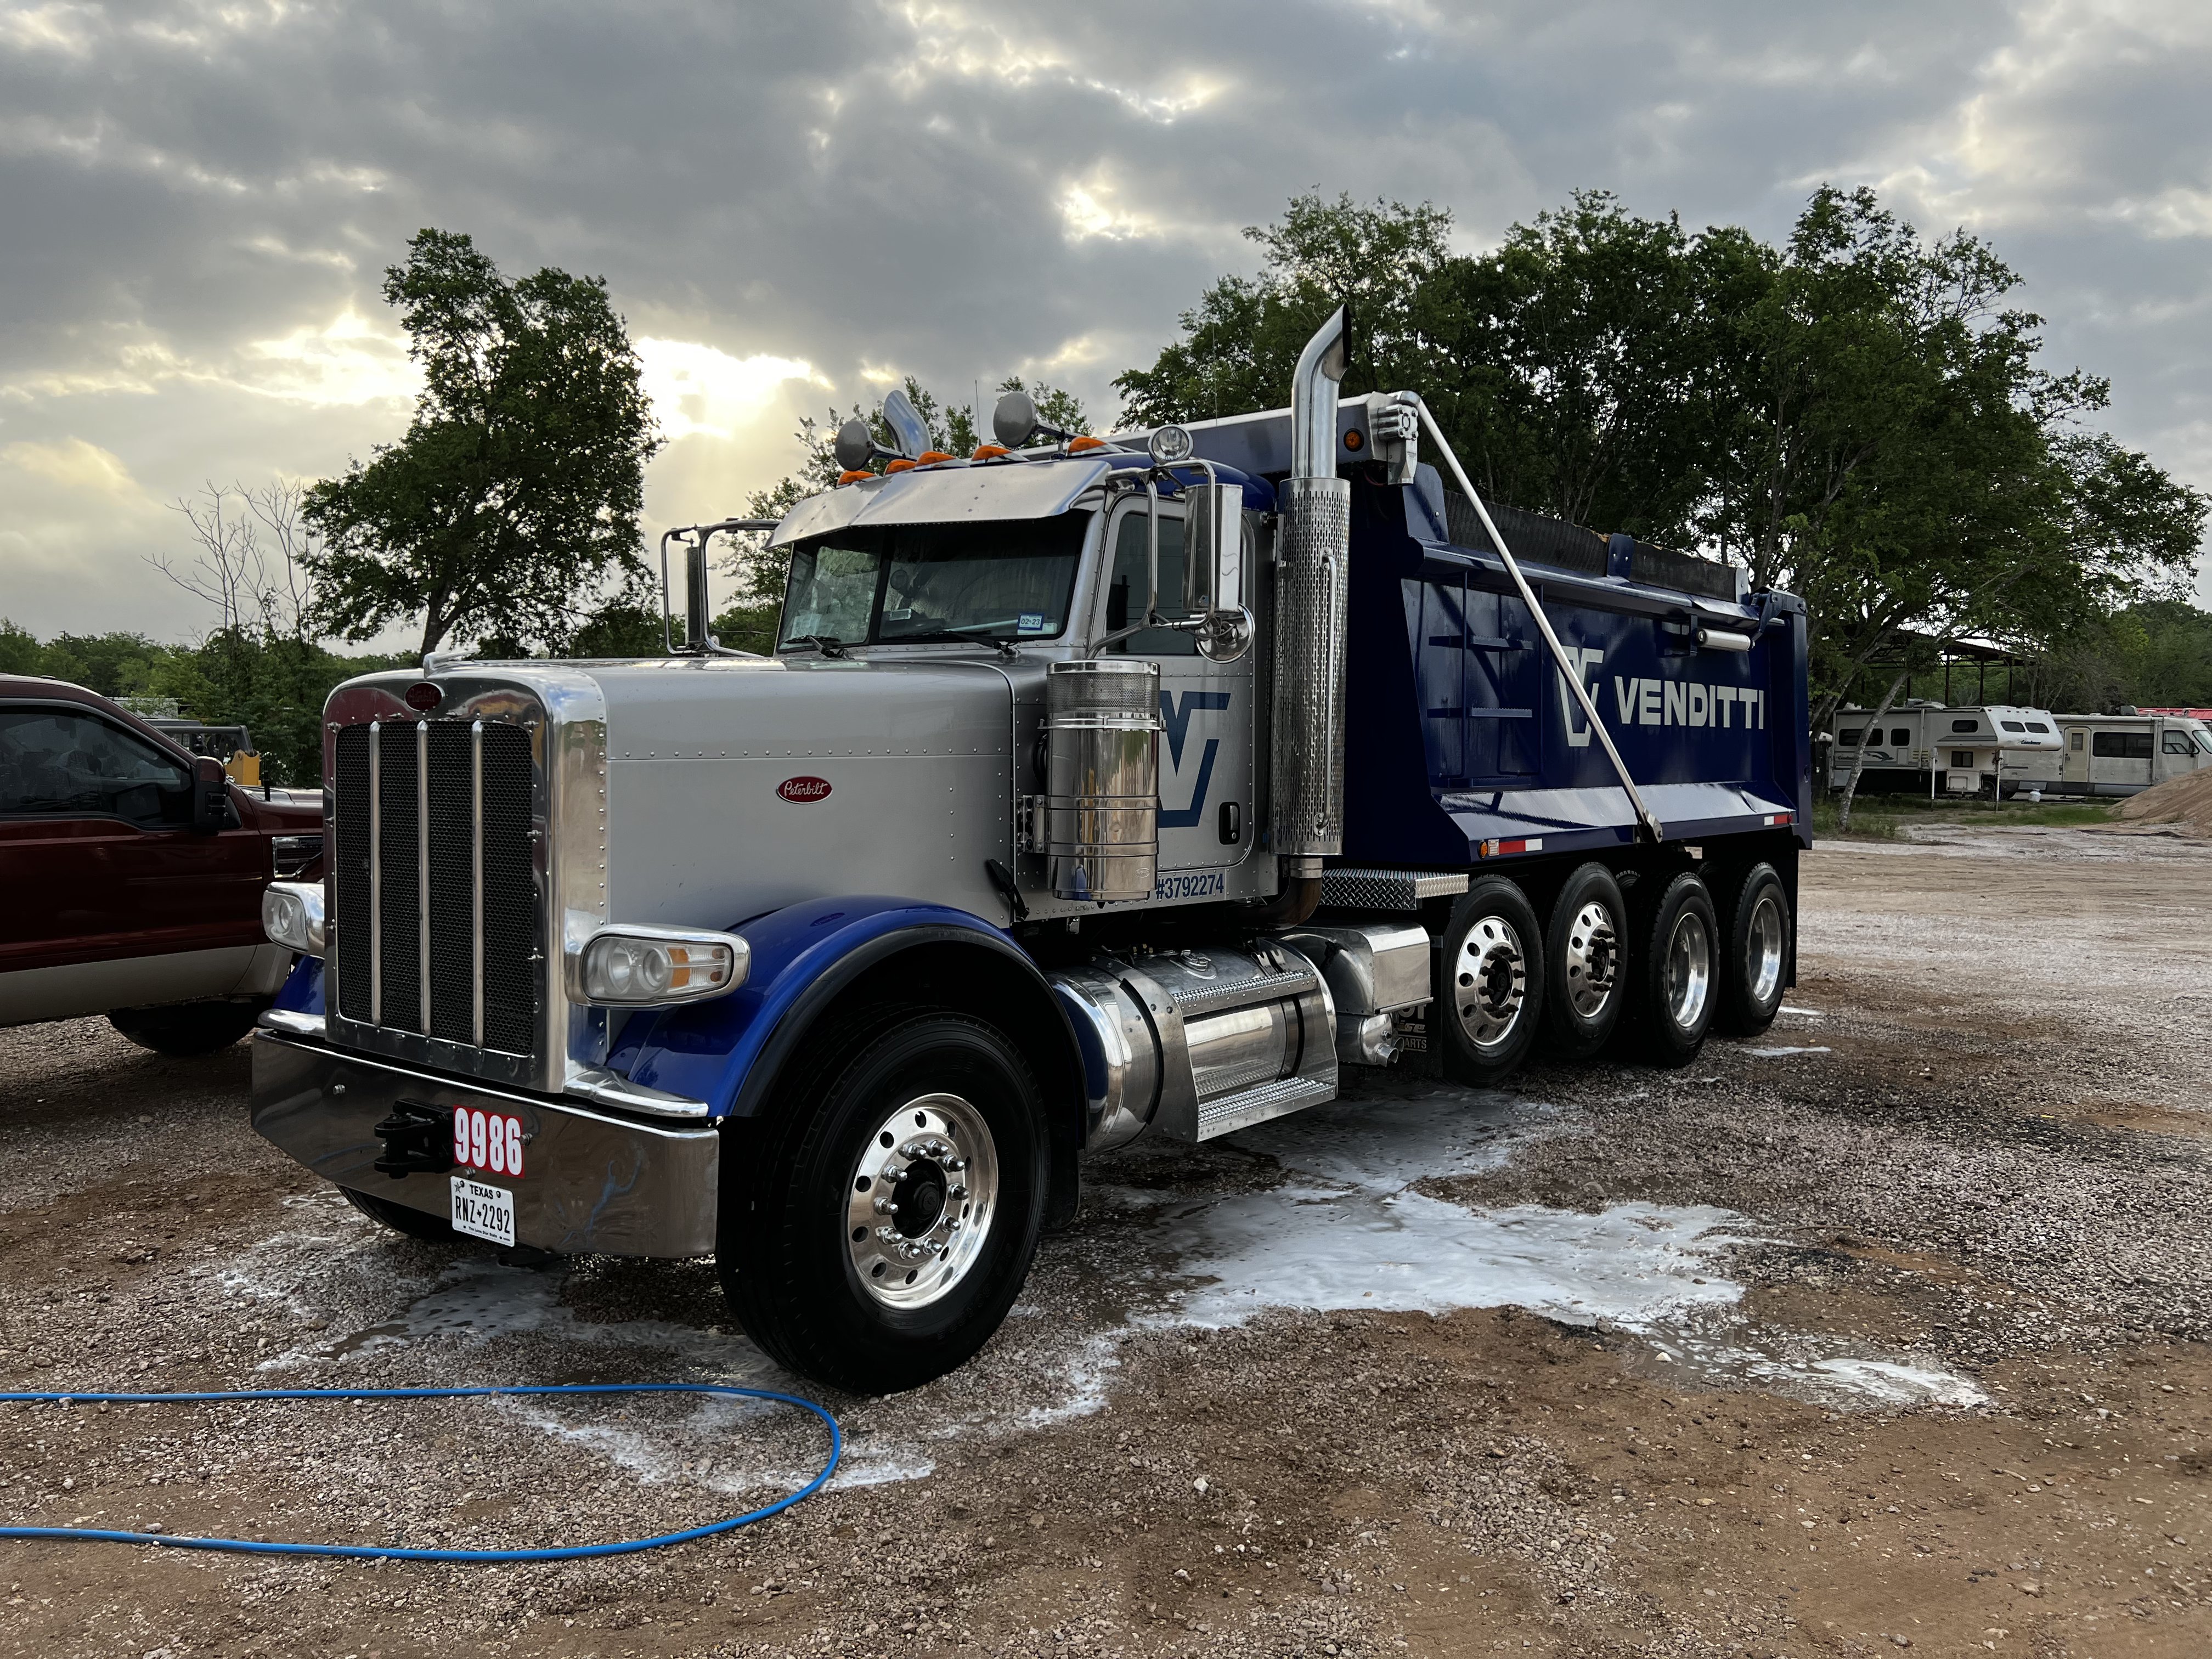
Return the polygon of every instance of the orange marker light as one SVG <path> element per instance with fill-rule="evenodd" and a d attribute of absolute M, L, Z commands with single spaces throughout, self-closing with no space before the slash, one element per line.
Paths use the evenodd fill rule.
<path fill-rule="evenodd" d="M 1067 453 L 1073 454 L 1105 447 L 1104 441 L 1093 436 L 1083 435 L 1071 439 L 1066 445 Z"/>
<path fill-rule="evenodd" d="M 1343 440 L 1344 447 L 1348 450 L 1356 452 L 1362 448 L 1364 441 L 1362 434 L 1357 428 L 1346 430 Z"/>
<path fill-rule="evenodd" d="M 845 485 L 864 480 L 877 476 L 866 470 L 851 470 L 842 472 L 836 482 L 838 485 Z"/>
<path fill-rule="evenodd" d="M 901 459 L 888 462 L 884 469 L 886 475 L 901 472 L 913 469 L 917 463 L 909 459 Z"/>
<path fill-rule="evenodd" d="M 948 453 L 931 449 L 926 451 L 917 458 L 915 464 L 918 465 L 927 465 L 957 459 Z"/>
<path fill-rule="evenodd" d="M 972 453 L 971 459 L 980 461 L 1005 458 L 1012 453 L 1005 447 L 990 443 L 985 443 L 978 446 Z"/>

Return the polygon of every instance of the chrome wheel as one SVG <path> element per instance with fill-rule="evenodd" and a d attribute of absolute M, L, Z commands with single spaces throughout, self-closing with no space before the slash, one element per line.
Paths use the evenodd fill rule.
<path fill-rule="evenodd" d="M 1495 1048 L 1507 1041 L 1517 1026 L 1527 1002 L 1527 963 L 1525 949 L 1518 933 L 1500 916 L 1488 915 L 1474 922 L 1462 940 L 1454 968 L 1454 1003 L 1462 1030 L 1477 1050 Z"/>
<path fill-rule="evenodd" d="M 891 1307 L 926 1306 L 951 1292 L 975 1265 L 988 1236 L 1000 1183 L 995 1146 L 981 1113 L 962 1096 L 938 1093 L 915 1097 L 886 1117 L 862 1148 L 848 1184 L 847 1237 L 851 1259 L 860 1284 L 873 1300 Z"/>
<path fill-rule="evenodd" d="M 1763 1009 L 1778 994 L 1784 969 L 1784 928 L 1780 897 L 1771 890 L 1760 896 L 1753 908 L 1747 927 L 1745 981 L 1751 1000 Z"/>
<path fill-rule="evenodd" d="M 1594 900 L 1579 907 L 1571 926 L 1565 957 L 1565 983 L 1571 1001 L 1577 1016 L 1587 1020 L 1599 1012 L 1614 991 L 1620 964 L 1620 942 L 1613 916 L 1608 906 Z"/>
<path fill-rule="evenodd" d="M 1679 1030 L 1692 1031 L 1698 1029 L 1711 992 L 1712 950 L 1710 933 L 1703 917 L 1687 909 L 1677 918 L 1666 950 L 1664 992 L 1669 1017 Z"/>

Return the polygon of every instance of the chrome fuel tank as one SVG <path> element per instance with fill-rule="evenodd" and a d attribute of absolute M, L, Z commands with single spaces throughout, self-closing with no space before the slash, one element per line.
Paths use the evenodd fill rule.
<path fill-rule="evenodd" d="M 1110 658 L 1058 662 L 1050 665 L 1046 680 L 1045 737 L 1047 748 L 1044 849 L 1048 861 L 1048 884 L 1060 898 L 1109 901 L 1148 899 L 1154 894 L 1158 854 L 1158 662 L 1139 659 Z"/>

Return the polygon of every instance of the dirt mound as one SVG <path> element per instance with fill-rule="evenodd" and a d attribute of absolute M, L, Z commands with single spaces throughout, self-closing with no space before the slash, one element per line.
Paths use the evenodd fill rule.
<path fill-rule="evenodd" d="M 2212 767 L 2168 780 L 2125 799 L 2118 809 L 2121 818 L 2147 823 L 2175 823 L 2197 835 L 2212 836 Z"/>

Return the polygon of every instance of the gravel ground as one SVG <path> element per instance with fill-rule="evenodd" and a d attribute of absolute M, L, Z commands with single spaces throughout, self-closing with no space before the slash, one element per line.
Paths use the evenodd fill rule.
<path fill-rule="evenodd" d="M 2212 1650 L 2212 1170 L 2206 1109 L 2212 849 L 2169 838 L 1932 829 L 1901 843 L 1834 843 L 1807 863 L 1801 984 L 1773 1031 L 1672 1074 L 1609 1066 L 1534 1070 L 1506 1097 L 1390 1075 L 1343 1103 L 1197 1149 L 1141 1145 L 1094 1165 L 1079 1224 L 1047 1244 L 1024 1301 L 992 1348 L 954 1377 L 889 1401 L 824 1397 L 851 1436 L 838 1482 L 795 1511 L 726 1538 L 614 1561 L 490 1568 L 258 1560 L 103 1546 L 0 1544 L 0 1653 L 83 1656 L 534 1654 L 1838 1655 L 1895 1652 L 2187 1656 Z M 87 1022 L 0 1034 L 0 1386 L 169 1388 L 703 1379 L 788 1385 L 729 1325 L 708 1264 L 526 1261 L 385 1235 L 245 1131 L 246 1050 L 190 1063 L 155 1059 Z M 636 1535 L 738 1511 L 799 1483 L 823 1451 L 819 1428 L 794 1413 L 684 1398 L 173 1408 L 0 1407 L 0 1514 L 17 1521 L 420 1544 L 532 1544 Z"/>

